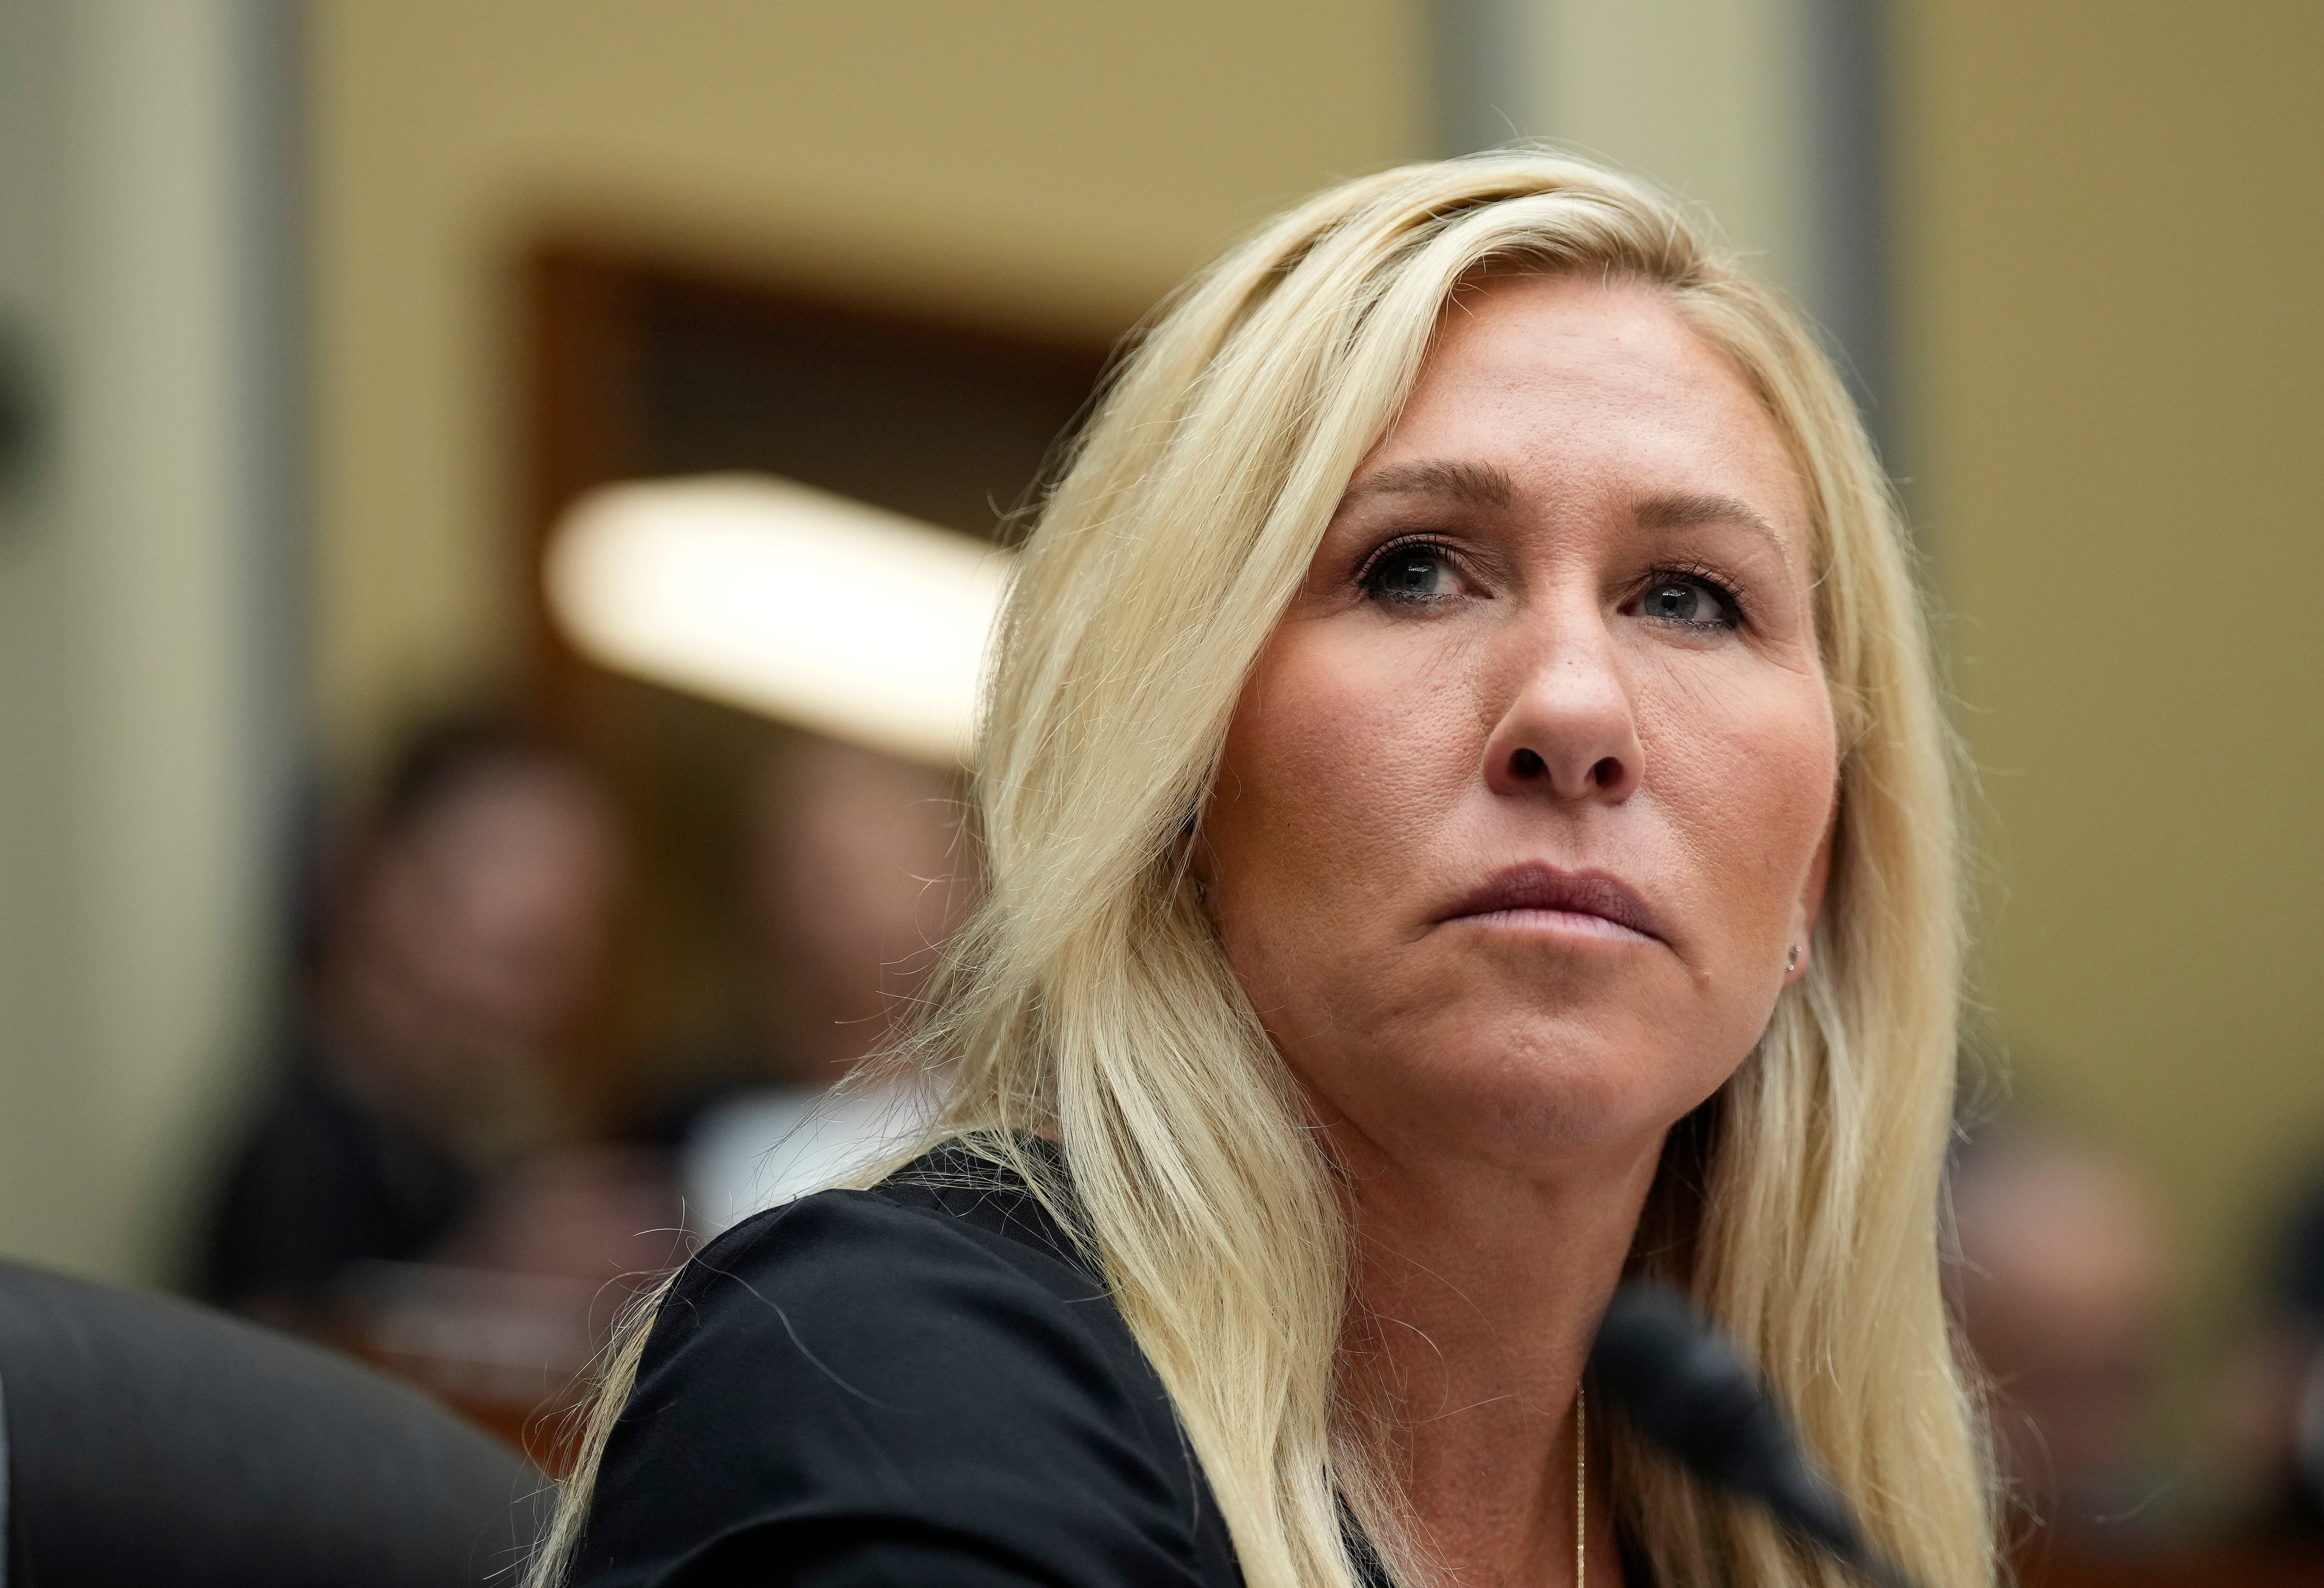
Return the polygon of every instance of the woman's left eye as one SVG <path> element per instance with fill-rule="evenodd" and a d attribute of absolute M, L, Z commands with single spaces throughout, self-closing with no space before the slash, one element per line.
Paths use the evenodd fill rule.
<path fill-rule="evenodd" d="M 1639 602 L 1639 610 L 1645 616 L 1697 630 L 1733 629 L 1738 621 L 1734 601 L 1729 594 L 1706 579 L 1692 576 L 1658 576 Z"/>

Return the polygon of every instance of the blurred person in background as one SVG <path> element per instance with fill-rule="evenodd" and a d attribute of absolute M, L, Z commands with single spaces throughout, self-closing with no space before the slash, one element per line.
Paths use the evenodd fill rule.
<path fill-rule="evenodd" d="M 2110 1157 L 2055 1131 L 2027 1125 L 1994 1125 L 1975 1134 L 1956 1158 L 1951 1189 L 1955 1246 L 1950 1295 L 1967 1343 L 1989 1379 L 1995 1450 L 2016 1518 L 2006 1530 L 2023 1583 L 2114 1583 L 2155 1559 L 2167 1517 L 2166 1485 L 2146 1459 L 2163 1377 L 2172 1265 L 2159 1216 L 2135 1177 Z"/>
<path fill-rule="evenodd" d="M 350 1279 L 370 1264 L 437 1262 L 471 1269 L 560 1274 L 599 1282 L 622 1267 L 638 1231 L 670 1222 L 669 1198 L 641 1158 L 575 1149 L 576 1124 L 551 1072 L 550 1055 L 596 992 L 622 862 L 622 841 L 607 799 L 578 765 L 547 744 L 494 720 L 446 723 L 417 736 L 396 762 L 379 803 L 327 891 L 300 1019 L 278 1080 L 236 1155 L 207 1245 L 204 1288 L 215 1300 L 266 1321 L 311 1333 L 341 1333 Z"/>
<path fill-rule="evenodd" d="M 2272 1486 L 2275 1497 L 2268 1520 L 2271 1531 L 2304 1548 L 2315 1557 L 2319 1581 L 2324 1581 L 2324 1185 L 2313 1188 L 2293 1220 L 2281 1256 L 2273 1301 L 2282 1353 L 2290 1362 L 2289 1391 L 2282 1400 L 2289 1438 L 2284 1441 Z"/>
<path fill-rule="evenodd" d="M 958 879 L 958 792 L 945 776 L 893 758 L 826 741 L 765 763 L 752 801 L 749 863 L 742 880 L 748 920 L 760 959 L 753 980 L 761 1049 L 758 1066 L 775 1082 L 730 1089 L 685 1127 L 678 1161 L 689 1231 L 706 1239 L 751 1214 L 819 1185 L 913 1134 L 923 1122 L 924 1098 L 889 1085 L 838 1086 L 862 1058 L 887 1047 L 893 1020 L 912 1004 L 961 909 L 967 889 Z"/>
<path fill-rule="evenodd" d="M 2260 1318 L 2237 1353 L 2222 1402 L 2228 1466 L 2245 1509 L 2236 1537 L 2246 1554 L 2303 1569 L 2305 1581 L 2324 1582 L 2324 1186 L 2312 1186 L 2296 1205 L 2279 1241 Z"/>

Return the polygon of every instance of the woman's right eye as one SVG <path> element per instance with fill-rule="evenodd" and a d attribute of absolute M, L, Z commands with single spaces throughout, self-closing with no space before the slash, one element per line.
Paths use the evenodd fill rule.
<path fill-rule="evenodd" d="M 1360 578 L 1368 597 L 1391 605 L 1410 605 L 1427 604 L 1459 593 L 1460 571 L 1448 549 L 1428 542 L 1415 542 L 1388 549 L 1375 557 Z"/>

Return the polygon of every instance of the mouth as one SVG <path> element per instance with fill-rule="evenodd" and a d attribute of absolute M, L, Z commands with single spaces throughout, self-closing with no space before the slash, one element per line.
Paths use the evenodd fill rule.
<path fill-rule="evenodd" d="M 1491 927 L 1533 928 L 1618 939 L 1663 941 L 1653 913 L 1641 897 L 1619 879 L 1599 871 L 1565 872 L 1541 863 L 1527 863 L 1505 869 L 1457 902 L 1440 918 L 1440 924 L 1459 920 Z"/>

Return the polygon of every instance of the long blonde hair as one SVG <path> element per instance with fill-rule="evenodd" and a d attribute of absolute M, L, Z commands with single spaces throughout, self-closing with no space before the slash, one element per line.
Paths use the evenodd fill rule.
<path fill-rule="evenodd" d="M 952 1065 L 948 1103 L 928 1140 L 964 1140 L 1028 1177 L 1098 1257 L 1124 1317 L 1168 1389 L 1255 1588 L 1351 1588 L 1342 1500 L 1393 1544 L 1397 1496 L 1351 1436 L 1335 1361 L 1350 1297 L 1348 1237 L 1329 1166 L 1190 886 L 1182 865 L 1246 673 L 1290 598 L 1355 467 L 1397 417 L 1451 295 L 1484 270 L 1607 275 L 1650 282 L 1748 377 L 1793 450 L 1813 515 L 1818 633 L 1843 748 L 1834 863 L 1807 976 L 1784 992 L 1759 1043 L 1720 1094 L 1673 1137 L 1632 1265 L 1683 1285 L 1738 1337 L 1797 1412 L 1817 1456 L 1859 1508 L 1872 1535 L 1929 1588 L 1969 1588 L 1993 1581 L 1987 1496 L 1972 1412 L 1941 1310 L 1937 1259 L 1939 1184 L 1951 1092 L 1960 938 L 1951 766 L 1905 540 L 1890 494 L 1849 400 L 1812 335 L 1688 214 L 1645 185 L 1562 154 L 1517 150 L 1404 168 L 1334 187 L 1267 226 L 1178 296 L 1111 384 L 1022 549 L 975 773 L 989 888 L 901 1061 Z M 1624 1520 L 1666 1583 L 1775 1584 L 1841 1580 L 1769 1526 L 1626 1446 L 1616 1453 Z M 535 1581 L 548 1583 L 576 1537 L 591 1465 L 633 1372 L 640 1329 L 607 1379 L 582 1473 Z M 1020 1143 L 1038 1134 L 1061 1143 L 1070 1187 Z"/>

